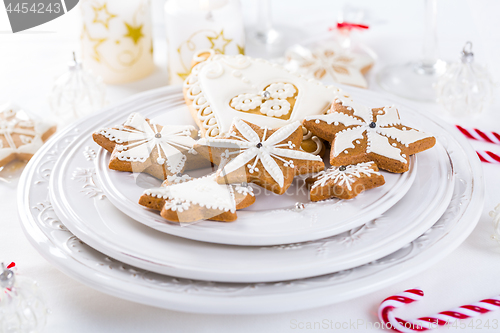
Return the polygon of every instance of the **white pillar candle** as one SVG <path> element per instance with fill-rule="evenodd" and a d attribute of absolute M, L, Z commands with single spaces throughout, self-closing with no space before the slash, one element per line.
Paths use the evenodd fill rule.
<path fill-rule="evenodd" d="M 102 77 L 104 82 L 113 84 L 124 83 L 140 79 L 152 73 L 154 68 L 153 57 L 152 30 L 150 7 L 150 0 L 81 0 L 82 22 L 81 44 L 83 64 L 85 68 Z"/>
<path fill-rule="evenodd" d="M 168 54 L 169 80 L 170 84 L 182 84 L 185 78 L 190 72 L 193 55 L 199 50 L 212 49 L 216 52 L 224 54 L 244 54 L 245 38 L 244 34 L 243 21 L 239 0 L 168 0 L 165 6 L 165 20 L 169 49 Z"/>

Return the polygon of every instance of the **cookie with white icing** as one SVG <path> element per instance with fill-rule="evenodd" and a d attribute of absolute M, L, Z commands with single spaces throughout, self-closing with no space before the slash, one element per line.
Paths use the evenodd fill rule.
<path fill-rule="evenodd" d="M 26 161 L 30 159 L 43 144 L 56 130 L 56 126 L 52 124 L 32 118 L 27 113 L 16 106 L 8 104 L 0 107 L 0 168 L 14 160 L 22 160 Z"/>
<path fill-rule="evenodd" d="M 160 211 L 160 215 L 168 221 L 179 222 L 192 222 L 205 219 L 223 222 L 230 222 L 236 220 L 237 217 L 236 210 L 246 208 L 255 202 L 255 197 L 252 188 L 247 183 L 227 185 L 217 183 L 214 174 L 200 178 L 171 183 L 167 179 L 160 188 L 149 189 L 144 192 L 139 201 L 140 204 L 151 209 Z"/>
<path fill-rule="evenodd" d="M 195 58 L 195 65 L 184 83 L 184 94 L 186 102 L 194 119 L 200 128 L 203 137 L 215 137 L 227 133 L 230 129 L 232 119 L 237 118 L 245 120 L 262 127 L 275 128 L 282 127 L 295 121 L 301 121 L 305 116 L 322 114 L 328 109 L 331 102 L 339 93 L 339 89 L 333 86 L 327 86 L 314 79 L 309 79 L 288 71 L 281 66 L 263 59 L 255 59 L 244 55 L 231 56 L 218 54 L 208 51 L 202 51 Z M 317 141 L 311 140 L 309 144 L 302 146 L 309 152 L 322 152 L 316 145 Z"/>
<path fill-rule="evenodd" d="M 294 122 L 277 129 L 270 129 L 266 127 L 261 127 L 240 119 L 236 119 L 228 133 L 224 136 L 216 138 L 209 137 L 200 139 L 195 147 L 197 151 L 219 166 L 217 173 L 217 181 L 221 183 L 232 183 L 251 182 L 279 194 L 283 194 L 290 186 L 295 175 L 320 171 L 324 169 L 324 164 L 321 157 L 303 151 L 299 148 L 303 137 L 300 122 Z"/>
<path fill-rule="evenodd" d="M 306 117 L 303 124 L 306 128 L 319 137 L 331 142 L 330 163 L 334 166 L 339 166 L 371 161 L 375 162 L 379 168 L 390 172 L 401 173 L 409 170 L 409 156 L 431 148 L 435 145 L 436 140 L 433 136 L 417 130 L 403 124 L 400 119 L 398 111 L 395 106 L 388 106 L 381 108 L 371 108 L 355 102 L 348 97 L 342 96 L 335 99 L 329 113 L 324 115 Z"/>
<path fill-rule="evenodd" d="M 123 125 L 101 129 L 92 134 L 95 142 L 111 153 L 109 168 L 115 170 L 133 172 L 144 172 L 160 179 L 165 179 L 169 176 L 177 174 L 185 170 L 194 169 L 210 164 L 193 149 L 197 132 L 193 126 L 187 125 L 163 126 L 153 122 L 138 113 L 132 113 Z"/>
<path fill-rule="evenodd" d="M 362 192 L 374 188 L 385 185 L 385 178 L 381 175 L 377 166 L 374 162 L 364 162 L 359 164 L 336 167 L 332 167 L 315 175 L 315 176 L 307 179 L 306 182 L 310 188 L 310 201 L 319 201 L 331 198 L 352 199 Z"/>

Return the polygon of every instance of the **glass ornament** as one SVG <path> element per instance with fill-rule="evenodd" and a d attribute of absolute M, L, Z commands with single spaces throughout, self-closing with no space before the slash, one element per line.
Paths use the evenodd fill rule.
<path fill-rule="evenodd" d="M 92 113 L 102 108 L 105 104 L 105 87 L 100 78 L 94 76 L 83 68 L 80 62 L 77 61 L 73 52 L 73 61 L 69 63 L 68 71 L 55 81 L 49 100 L 52 111 L 57 119 L 59 128 L 66 126 L 77 119 Z"/>
<path fill-rule="evenodd" d="M 451 115 L 459 117 L 480 114 L 486 107 L 492 103 L 493 95 L 493 82 L 489 73 L 485 68 L 474 61 L 474 55 L 471 42 L 467 42 L 464 47 L 461 53 L 460 61 L 450 65 L 446 72 L 440 77 L 436 85 L 437 100 Z"/>
<path fill-rule="evenodd" d="M 2 262 L 0 265 L 0 333 L 28 333 L 39 332 L 45 327 L 48 313 L 48 310 L 43 300 L 37 284 L 34 280 L 24 277 L 16 276 L 13 270 L 6 268 Z"/>

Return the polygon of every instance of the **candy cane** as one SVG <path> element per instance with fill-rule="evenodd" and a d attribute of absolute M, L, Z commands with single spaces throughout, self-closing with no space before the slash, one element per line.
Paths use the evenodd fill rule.
<path fill-rule="evenodd" d="M 500 134 L 497 133 L 492 131 L 482 131 L 478 129 L 474 128 L 468 128 L 457 125 L 456 126 L 460 132 L 470 139 L 487 142 L 495 144 L 500 144 Z"/>
<path fill-rule="evenodd" d="M 482 300 L 478 302 L 469 305 L 465 305 L 448 311 L 444 311 L 429 317 L 422 317 L 412 320 L 404 320 L 395 316 L 392 312 L 395 309 L 422 299 L 424 295 L 423 291 L 419 289 L 411 289 L 404 292 L 387 298 L 380 304 L 378 314 L 379 318 L 386 327 L 398 332 L 412 332 L 425 331 L 452 323 L 458 320 L 471 318 L 496 310 L 500 308 L 500 296 Z"/>
<path fill-rule="evenodd" d="M 500 156 L 490 151 L 476 151 L 477 154 L 479 158 L 482 162 L 487 163 L 500 164 Z"/>

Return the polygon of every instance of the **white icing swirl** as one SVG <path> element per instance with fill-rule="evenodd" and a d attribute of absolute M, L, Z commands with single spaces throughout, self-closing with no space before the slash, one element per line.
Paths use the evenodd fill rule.
<path fill-rule="evenodd" d="M 296 91 L 295 87 L 291 84 L 287 83 L 273 83 L 265 90 L 269 92 L 270 92 L 272 98 L 283 99 L 290 98 L 288 97 L 293 97 Z"/>
<path fill-rule="evenodd" d="M 171 200 L 173 201 L 169 201 L 165 202 L 164 208 L 167 210 L 182 212 L 189 209 L 190 208 L 190 204 L 189 202 L 185 202 L 178 200 Z"/>
<path fill-rule="evenodd" d="M 256 108 L 262 105 L 262 98 L 260 95 L 247 93 L 249 94 L 241 94 L 234 98 L 232 100 L 230 105 L 237 110 L 244 111 L 248 111 Z"/>
<path fill-rule="evenodd" d="M 278 99 L 272 99 L 274 100 L 269 100 L 263 103 L 260 108 L 260 112 L 266 115 L 276 117 L 280 117 L 287 114 L 290 111 L 291 107 L 290 103 L 286 100 Z"/>

